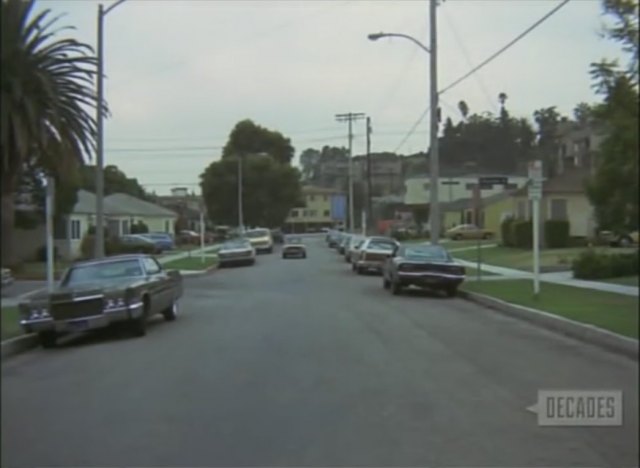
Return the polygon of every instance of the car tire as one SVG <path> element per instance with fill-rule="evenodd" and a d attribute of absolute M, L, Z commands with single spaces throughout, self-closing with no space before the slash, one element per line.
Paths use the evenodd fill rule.
<path fill-rule="evenodd" d="M 483 235 L 483 239 L 486 240 L 490 239 L 492 237 L 491 234 L 487 233 Z"/>
<path fill-rule="evenodd" d="M 462 239 L 462 236 L 459 234 L 452 236 L 452 239 L 458 241 Z"/>
<path fill-rule="evenodd" d="M 147 321 L 149 313 L 149 304 L 148 300 L 145 300 L 143 314 L 139 317 L 135 319 L 131 319 L 129 326 L 131 333 L 136 337 L 141 337 L 146 335 Z"/>
<path fill-rule="evenodd" d="M 457 287 L 453 286 L 445 289 L 446 296 L 452 298 L 456 296 L 457 294 Z"/>
<path fill-rule="evenodd" d="M 356 272 L 357 268 L 356 264 L 354 263 L 351 264 L 352 268 L 352 271 L 355 272 Z"/>
<path fill-rule="evenodd" d="M 391 285 L 389 281 L 383 275 L 383 288 L 385 289 L 389 289 Z"/>
<path fill-rule="evenodd" d="M 402 286 L 399 281 L 391 281 L 390 285 L 391 291 L 393 295 L 400 295 L 402 292 Z"/>
<path fill-rule="evenodd" d="M 166 322 L 167 321 L 175 321 L 177 317 L 178 307 L 177 303 L 175 300 L 172 305 L 168 308 L 163 311 L 162 314 Z"/>
<path fill-rule="evenodd" d="M 55 348 L 57 341 L 57 331 L 43 331 L 38 334 L 38 338 L 41 346 L 44 348 Z"/>
<path fill-rule="evenodd" d="M 273 254 L 273 247 L 269 247 L 271 248 L 267 249 L 267 253 L 271 254 L 272 252 Z"/>
<path fill-rule="evenodd" d="M 303 259 L 306 259 L 307 258 L 307 254 L 305 252 L 302 256 Z"/>
<path fill-rule="evenodd" d="M 363 268 L 359 266 L 357 267 L 356 268 L 356 272 L 358 275 L 362 275 L 364 272 Z"/>
<path fill-rule="evenodd" d="M 621 238 L 620 239 L 618 242 L 619 247 L 628 247 L 632 245 L 632 243 L 633 243 L 631 238 L 627 236 L 625 236 Z"/>

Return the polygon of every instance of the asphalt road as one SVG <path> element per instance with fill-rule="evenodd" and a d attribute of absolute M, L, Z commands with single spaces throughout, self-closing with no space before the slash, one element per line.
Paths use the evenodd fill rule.
<path fill-rule="evenodd" d="M 74 339 L 56 350 L 35 350 L 2 363 L 2 466 L 8 468 L 34 466 L 309 466 L 638 466 L 638 368 L 635 362 L 531 326 L 458 299 L 448 299 L 421 292 L 396 297 L 382 289 L 380 276 L 355 276 L 344 262 L 317 238 L 311 241 L 308 260 L 281 260 L 278 254 L 260 256 L 256 266 L 221 270 L 205 277 L 188 279 L 180 317 L 174 323 L 154 322 L 145 338 L 130 338 L 124 333 L 99 333 Z M 538 389 L 621 389 L 624 393 L 624 426 L 593 428 L 539 427 L 535 415 L 525 409 L 535 402 Z"/>

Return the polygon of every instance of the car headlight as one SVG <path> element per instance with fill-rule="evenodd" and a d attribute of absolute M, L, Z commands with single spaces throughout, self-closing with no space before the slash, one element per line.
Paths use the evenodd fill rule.
<path fill-rule="evenodd" d="M 30 311 L 29 318 L 31 320 L 42 319 L 50 317 L 50 316 L 47 309 L 45 308 L 35 308 Z"/>
<path fill-rule="evenodd" d="M 115 298 L 107 299 L 106 303 L 105 304 L 105 308 L 106 310 L 110 310 L 118 308 L 121 308 L 125 306 L 125 302 L 124 298 L 120 297 L 121 298 Z"/>

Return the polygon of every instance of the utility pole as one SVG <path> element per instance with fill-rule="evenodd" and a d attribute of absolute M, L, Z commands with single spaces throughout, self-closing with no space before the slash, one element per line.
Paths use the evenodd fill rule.
<path fill-rule="evenodd" d="M 337 121 L 341 122 L 348 121 L 348 174 L 349 196 L 349 231 L 354 232 L 355 225 L 354 212 L 353 180 L 352 157 L 352 142 L 353 138 L 352 127 L 353 121 L 361 119 L 365 117 L 365 113 L 354 113 L 350 112 L 348 113 L 335 115 Z"/>
<path fill-rule="evenodd" d="M 103 80 L 103 31 L 104 17 L 103 4 L 98 4 L 97 31 L 97 105 L 96 128 L 97 133 L 96 140 L 96 167 L 95 171 L 96 211 L 96 224 L 94 252 L 94 256 L 99 259 L 105 257 L 104 220 L 104 180 L 103 169 L 104 165 L 103 156 Z"/>
<path fill-rule="evenodd" d="M 243 178 L 242 167 L 242 155 L 238 155 L 238 172 L 237 176 L 238 182 L 237 181 L 238 199 L 238 220 L 240 232 L 241 235 L 244 235 L 244 229 L 243 206 L 243 183 L 242 176 Z"/>
<path fill-rule="evenodd" d="M 430 150 L 429 159 L 430 181 L 430 238 L 432 244 L 438 244 L 440 236 L 440 211 L 438 195 L 439 183 L 439 150 L 438 145 L 439 115 L 437 81 L 437 32 L 436 28 L 437 18 L 437 6 L 438 0 L 430 0 L 430 113 Z"/>
<path fill-rule="evenodd" d="M 367 152 L 366 156 L 367 160 L 367 215 L 368 213 L 367 219 L 369 227 L 369 231 L 373 231 L 374 223 L 373 213 L 372 208 L 372 177 L 371 154 L 371 142 L 370 138 L 372 131 L 371 125 L 371 121 L 370 117 L 366 117 L 366 136 Z"/>

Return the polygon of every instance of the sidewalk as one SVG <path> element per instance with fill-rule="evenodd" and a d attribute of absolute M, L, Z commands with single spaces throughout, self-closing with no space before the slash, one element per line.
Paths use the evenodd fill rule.
<path fill-rule="evenodd" d="M 635 286 L 628 286 L 602 282 L 582 280 L 573 278 L 571 270 L 563 272 L 558 272 L 544 273 L 540 274 L 540 280 L 544 282 L 572 286 L 580 288 L 604 291 L 636 297 L 640 295 L 640 288 Z M 486 277 L 481 280 L 533 279 L 533 274 L 529 272 L 481 263 L 481 269 L 501 276 Z M 477 263 L 456 259 L 457 262 L 467 267 L 477 267 Z"/>

